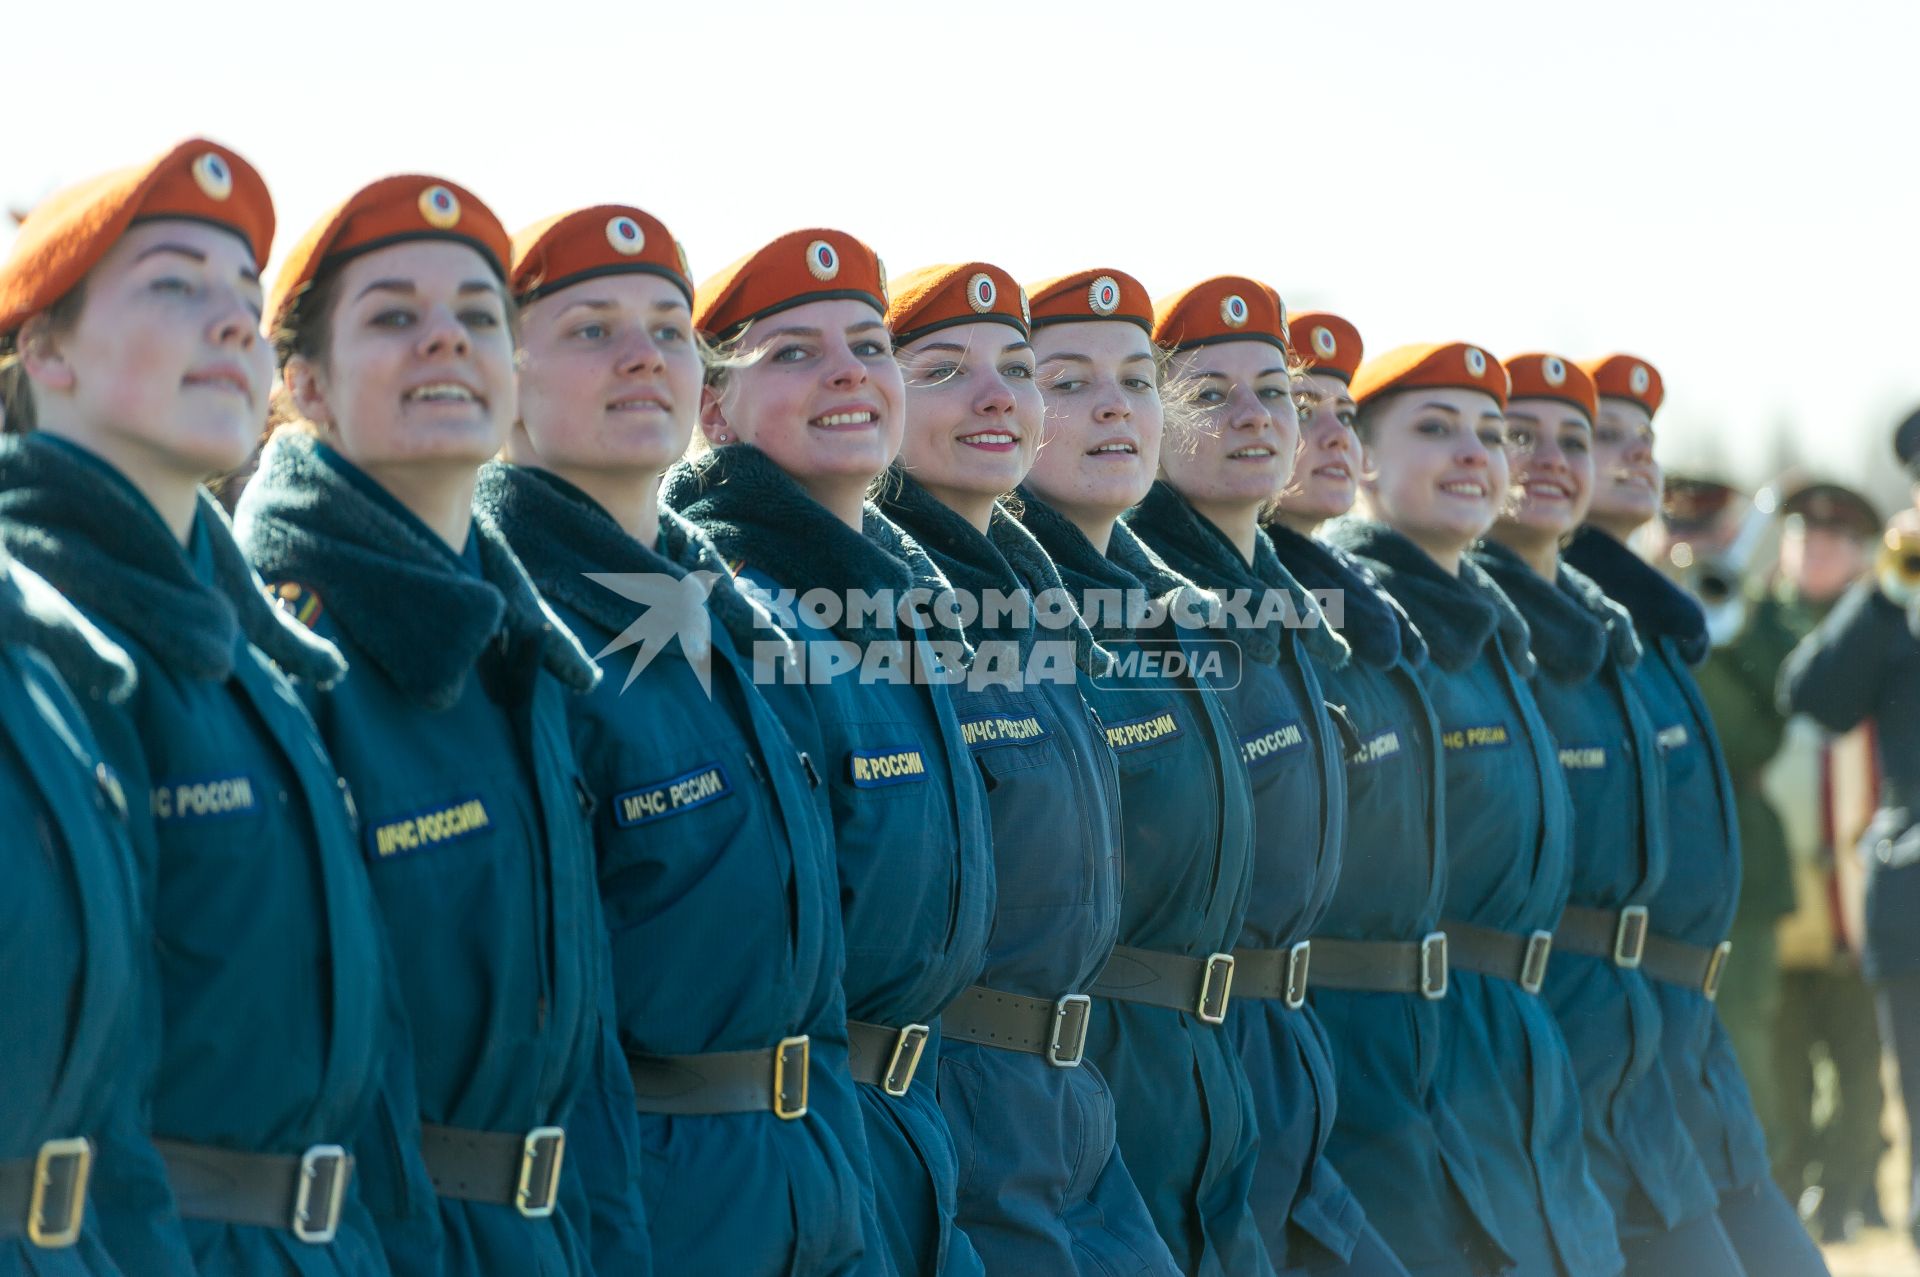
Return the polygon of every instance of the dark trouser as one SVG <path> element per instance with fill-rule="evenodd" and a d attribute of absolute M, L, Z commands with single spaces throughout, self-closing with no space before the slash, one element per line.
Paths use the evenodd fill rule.
<path fill-rule="evenodd" d="M 1773 917 L 1755 921 L 1742 914 L 1730 933 L 1733 948 L 1716 1001 L 1716 1010 L 1730 1037 L 1769 1148 L 1780 1147 L 1787 1090 L 1776 1076 L 1774 1043 L 1780 1022 L 1782 989 Z"/>
<path fill-rule="evenodd" d="M 1894 1053 L 1902 1099 L 1909 1115 L 1920 1114 L 1920 975 L 1903 975 L 1881 979 L 1874 986 L 1882 1042 Z M 1909 1227 L 1920 1221 L 1920 1140 L 1909 1140 Z"/>
<path fill-rule="evenodd" d="M 1825 1277 L 1829 1272 L 1819 1251 L 1793 1209 L 1770 1177 L 1764 1176 L 1752 1186 L 1723 1194 L 1717 1216 L 1732 1242 L 1748 1277 Z"/>
<path fill-rule="evenodd" d="M 1883 1099 L 1880 1077 L 1880 1045 L 1873 994 L 1857 971 L 1844 965 L 1821 969 L 1789 969 L 1784 973 L 1774 1059 L 1780 1098 L 1781 1137 L 1774 1145 L 1774 1174 L 1791 1201 L 1805 1188 L 1816 1183 L 1822 1189 L 1821 1214 L 1835 1223 L 1866 1206 L 1875 1190 L 1875 1174 L 1884 1146 L 1880 1130 Z M 1835 1085 L 1833 1115 L 1817 1126 L 1812 1112 L 1816 1093 L 1815 1052 L 1830 1059 Z"/>
<path fill-rule="evenodd" d="M 1290 1230 L 1291 1238 L 1299 1243 L 1290 1246 L 1290 1265 L 1279 1277 L 1408 1277 L 1408 1272 L 1370 1223 L 1358 1238 L 1351 1258 L 1344 1262 L 1323 1247 L 1304 1238 L 1297 1228 Z"/>
<path fill-rule="evenodd" d="M 1671 1230 L 1620 1241 L 1626 1264 L 1624 1277 L 1746 1277 L 1747 1272 L 1716 1214 L 1707 1214 L 1682 1223 Z"/>

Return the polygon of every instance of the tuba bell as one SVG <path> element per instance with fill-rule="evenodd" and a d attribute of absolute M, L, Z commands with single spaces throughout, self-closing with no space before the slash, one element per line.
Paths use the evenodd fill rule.
<path fill-rule="evenodd" d="M 1920 532 L 1896 527 L 1886 530 L 1876 557 L 1875 575 L 1882 592 L 1892 601 L 1903 606 L 1911 602 L 1920 591 Z"/>

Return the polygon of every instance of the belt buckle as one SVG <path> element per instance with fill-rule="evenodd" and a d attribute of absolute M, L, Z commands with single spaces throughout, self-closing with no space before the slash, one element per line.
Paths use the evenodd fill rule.
<path fill-rule="evenodd" d="M 1311 956 L 1311 940 L 1303 940 L 1290 947 L 1286 967 L 1286 977 L 1283 998 L 1285 1007 L 1290 1010 L 1298 1010 L 1305 1004 L 1308 992 Z"/>
<path fill-rule="evenodd" d="M 518 1212 L 525 1218 L 545 1218 L 553 1215 L 557 1202 L 557 1187 L 565 1152 L 566 1136 L 564 1129 L 556 1125 L 532 1129 L 524 1139 L 514 1203 Z"/>
<path fill-rule="evenodd" d="M 1235 963 L 1232 953 L 1216 952 L 1205 958 L 1203 980 L 1194 1012 L 1202 1022 L 1218 1026 L 1224 1022 L 1229 1003 Z"/>
<path fill-rule="evenodd" d="M 1623 969 L 1637 969 L 1641 964 L 1650 924 L 1648 907 L 1643 904 L 1624 907 L 1620 912 L 1612 954 L 1615 965 Z"/>
<path fill-rule="evenodd" d="M 1063 996 L 1055 1003 L 1051 1034 L 1045 1054 L 1048 1064 L 1060 1068 L 1077 1068 L 1082 1063 L 1091 1014 L 1091 997 L 1085 994 Z"/>
<path fill-rule="evenodd" d="M 1449 986 L 1448 940 L 1445 931 L 1433 931 L 1421 939 L 1419 950 L 1419 992 L 1426 1000 L 1440 1000 L 1446 996 Z"/>
<path fill-rule="evenodd" d="M 797 1035 L 782 1039 L 775 1049 L 772 1091 L 773 1110 L 777 1118 L 790 1121 L 804 1117 L 808 1114 L 810 1070 L 810 1039 L 808 1035 Z M 797 1076 L 797 1103 L 790 1093 L 790 1089 Z"/>
<path fill-rule="evenodd" d="M 36 1153 L 27 1220 L 28 1239 L 33 1246 L 43 1249 L 62 1249 L 76 1244 L 82 1228 L 93 1153 L 90 1141 L 83 1137 L 47 1140 Z M 53 1208 L 52 1218 L 48 1218 L 50 1204 Z"/>
<path fill-rule="evenodd" d="M 335 1237 L 350 1176 L 350 1160 L 342 1145 L 314 1145 L 301 1155 L 294 1202 L 289 1228 L 295 1238 L 304 1243 L 318 1245 L 330 1243 Z"/>
<path fill-rule="evenodd" d="M 1723 940 L 1714 948 L 1702 980 L 1702 992 L 1709 1001 L 1716 1000 L 1722 979 L 1732 948 L 1732 940 Z"/>
<path fill-rule="evenodd" d="M 1539 994 L 1544 983 L 1551 954 L 1553 936 L 1550 931 L 1535 930 L 1528 936 L 1518 981 L 1525 992 L 1532 995 Z"/>
<path fill-rule="evenodd" d="M 882 1091 L 895 1098 L 905 1097 L 911 1087 L 930 1032 L 928 1025 L 916 1023 L 904 1027 L 900 1030 L 882 1082 Z"/>

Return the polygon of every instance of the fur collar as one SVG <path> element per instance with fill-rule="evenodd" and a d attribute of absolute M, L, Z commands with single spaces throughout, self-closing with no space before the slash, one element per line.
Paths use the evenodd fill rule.
<path fill-rule="evenodd" d="M 1069 593 L 1058 568 L 1037 539 L 1004 504 L 996 504 L 987 534 L 1031 595 L 1042 599 L 1057 590 L 1062 596 Z M 1076 608 L 1071 613 L 1067 629 L 1075 644 L 1077 666 L 1084 672 L 1101 676 L 1107 672 L 1114 658 L 1096 639 Z"/>
<path fill-rule="evenodd" d="M 1383 590 L 1371 570 L 1351 555 L 1314 538 L 1306 537 L 1277 522 L 1267 525 L 1266 532 L 1279 559 L 1302 585 L 1310 590 L 1341 591 L 1343 617 L 1339 631 L 1357 659 L 1374 668 L 1387 669 L 1404 656 L 1409 666 L 1416 669 L 1427 662 L 1426 643 L 1396 600 Z"/>
<path fill-rule="evenodd" d="M 68 686 L 79 697 L 118 703 L 126 700 L 136 685 L 137 675 L 132 660 L 43 579 L 24 566 L 16 563 L 0 548 L 0 644 L 28 646 L 40 652 L 51 661 Z"/>
<path fill-rule="evenodd" d="M 782 587 L 799 591 L 824 588 L 845 600 L 852 592 L 889 590 L 899 600 L 918 584 L 939 593 L 946 581 L 918 545 L 869 504 L 860 533 L 833 516 L 762 452 L 748 444 L 732 444 L 670 469 L 662 485 L 661 502 L 701 528 L 725 558 L 763 571 Z M 841 638 L 859 644 L 885 643 L 901 637 L 895 616 L 854 618 L 845 608 L 833 631 Z M 927 639 L 965 642 L 957 631 L 936 624 L 923 633 Z"/>
<path fill-rule="evenodd" d="M 1626 609 L 1637 627 L 1651 638 L 1674 638 L 1683 659 L 1691 666 L 1704 661 L 1710 648 L 1704 613 L 1692 597 L 1610 535 L 1590 525 L 1578 532 L 1563 558 L 1593 581 L 1603 593 Z"/>
<path fill-rule="evenodd" d="M 1270 593 L 1285 595 L 1284 616 L 1276 615 L 1263 624 L 1241 627 L 1232 612 L 1227 613 L 1229 629 L 1236 632 L 1249 656 L 1263 664 L 1274 665 L 1288 646 L 1287 617 L 1310 619 L 1310 624 L 1297 631 L 1311 659 L 1330 669 L 1343 668 L 1351 655 L 1346 642 L 1330 630 L 1318 602 L 1284 566 L 1265 534 L 1257 532 L 1254 561 L 1249 565 L 1224 533 L 1198 512 L 1184 496 L 1163 481 L 1156 481 L 1143 502 L 1124 516 L 1127 525 L 1162 554 L 1167 563 L 1193 581 L 1203 583 L 1216 593 L 1244 591 L 1248 599 L 1247 621 L 1251 622 Z"/>
<path fill-rule="evenodd" d="M 1488 643 L 1498 634 L 1507 657 L 1522 677 L 1533 677 L 1529 627 L 1499 586 L 1470 558 L 1463 558 L 1459 576 L 1448 575 L 1424 550 L 1386 525 L 1350 516 L 1333 522 L 1327 529 L 1328 541 L 1364 561 L 1385 588 L 1404 608 L 1426 642 L 1433 661 L 1449 674 L 1463 671 L 1481 656 Z"/>
<path fill-rule="evenodd" d="M 202 490 L 197 515 L 212 552 L 214 584 L 201 583 L 180 543 L 137 489 L 105 464 L 60 441 L 31 435 L 0 438 L 0 540 L 15 557 L 80 607 L 134 638 L 168 669 L 195 679 L 223 681 L 232 675 L 238 641 L 243 636 L 291 676 L 323 686 L 336 682 L 347 670 L 338 650 L 277 609 L 242 555 L 224 511 Z"/>
<path fill-rule="evenodd" d="M 1101 555 L 1075 524 L 1023 486 L 1016 494 L 1018 518 L 1056 565 L 1061 581 L 1085 617 L 1087 593 L 1096 590 L 1134 592 L 1170 606 L 1183 597 L 1189 606 L 1210 618 L 1215 617 L 1217 600 L 1181 576 L 1156 555 L 1122 522 L 1115 522 L 1107 555 Z M 1089 622 L 1094 636 L 1102 645 L 1134 640 L 1145 616 L 1114 617 L 1109 609 L 1102 609 Z"/>
<path fill-rule="evenodd" d="M 1629 616 L 1583 575 L 1562 563 L 1553 582 L 1543 579 L 1510 548 L 1489 540 L 1475 547 L 1471 556 L 1503 589 L 1527 621 L 1533 642 L 1531 649 L 1538 666 L 1557 682 L 1578 683 L 1594 677 L 1609 656 L 1624 669 L 1639 663 L 1640 651 Z"/>
<path fill-rule="evenodd" d="M 739 656 L 750 658 L 756 642 L 787 640 L 771 616 L 733 586 L 733 577 L 717 549 L 696 527 L 670 510 L 660 509 L 658 542 L 651 550 L 627 534 L 594 499 L 551 471 L 491 462 L 481 470 L 475 501 L 476 517 L 483 528 L 492 528 L 512 546 L 542 595 L 578 612 L 595 624 L 618 634 L 636 620 L 636 603 L 589 579 L 592 573 L 656 573 L 682 578 L 697 570 L 711 573 L 714 579 L 706 599 L 707 610 L 727 632 Z"/>
<path fill-rule="evenodd" d="M 571 634 L 544 603 L 506 542 L 493 529 L 477 529 L 481 576 L 475 577 L 436 537 L 339 454 L 308 435 L 284 432 L 269 444 L 238 506 L 238 531 L 250 557 L 271 579 L 299 581 L 320 595 L 333 622 L 407 697 L 431 710 L 453 706 L 487 645 L 503 635 L 508 652 L 530 652 L 567 687 L 580 692 L 594 687 L 600 672 Z"/>

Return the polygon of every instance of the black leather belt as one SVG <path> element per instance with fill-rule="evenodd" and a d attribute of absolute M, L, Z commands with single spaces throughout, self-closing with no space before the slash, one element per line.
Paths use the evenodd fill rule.
<path fill-rule="evenodd" d="M 1450 967 L 1513 981 L 1529 994 L 1538 994 L 1544 982 L 1553 945 L 1553 932 L 1538 930 L 1525 934 L 1448 921 L 1443 923 L 1446 932 Z"/>
<path fill-rule="evenodd" d="M 673 1056 L 626 1053 L 638 1111 L 657 1114 L 696 1115 L 770 1111 L 783 1120 L 799 1119 L 808 1113 L 810 1054 L 810 1038 L 803 1035 L 785 1038 L 775 1047 Z"/>
<path fill-rule="evenodd" d="M 49 1140 L 42 1144 L 34 1157 L 0 1161 L 0 1238 L 26 1237 L 33 1247 L 49 1250 L 70 1247 L 78 1240 L 83 1225 L 93 1156 L 91 1143 L 83 1138 Z"/>
<path fill-rule="evenodd" d="M 559 1127 L 542 1127 L 519 1134 L 421 1124 L 421 1151 L 436 1193 L 441 1197 L 511 1206 L 525 1218 L 538 1219 L 553 1215 L 557 1199 L 557 1188 L 565 1151 L 565 1131 Z"/>
<path fill-rule="evenodd" d="M 1731 941 L 1723 941 L 1712 947 L 1689 944 L 1652 933 L 1647 938 L 1640 968 L 1648 977 L 1701 992 L 1709 1001 L 1716 998 L 1732 947 Z"/>
<path fill-rule="evenodd" d="M 1239 997 L 1281 1001 L 1288 1009 L 1298 1010 L 1306 1003 L 1313 950 L 1313 942 L 1304 940 L 1284 949 L 1261 949 L 1237 948 L 1232 952 L 1234 991 Z"/>
<path fill-rule="evenodd" d="M 1646 905 L 1635 905 L 1616 910 L 1604 910 L 1570 905 L 1565 909 L 1554 938 L 1555 947 L 1570 952 L 1607 959 L 1620 968 L 1632 970 L 1641 966 L 1649 933 L 1649 914 Z"/>
<path fill-rule="evenodd" d="M 1050 1064 L 1062 1068 L 1078 1067 L 1082 1062 L 1091 1014 L 1091 999 L 1086 994 L 1070 994 L 1054 1000 L 1014 994 L 975 984 L 964 990 L 941 1014 L 942 1037 L 1041 1056 Z"/>
<path fill-rule="evenodd" d="M 1417 994 L 1431 1001 L 1445 998 L 1448 989 L 1449 949 L 1447 932 L 1435 931 L 1417 941 L 1366 941 L 1326 938 L 1313 939 L 1312 982 L 1316 987 L 1356 991 Z"/>
<path fill-rule="evenodd" d="M 315 1145 L 299 1155 L 244 1152 L 166 1139 L 155 1139 L 180 1216 L 282 1230 L 307 1244 L 328 1244 L 335 1238 L 344 1198 L 354 1167 L 354 1159 L 339 1145 Z"/>
<path fill-rule="evenodd" d="M 898 1029 L 859 1021 L 849 1021 L 849 1065 L 854 1081 L 876 1087 L 896 1099 L 905 1096 L 913 1083 L 930 1035 L 928 1025 L 915 1023 Z"/>
<path fill-rule="evenodd" d="M 1093 994 L 1115 1000 L 1156 1006 L 1185 1012 L 1212 1026 L 1224 1023 L 1235 975 L 1235 956 L 1221 951 L 1201 959 L 1129 946 L 1116 946 L 1093 988 Z"/>

